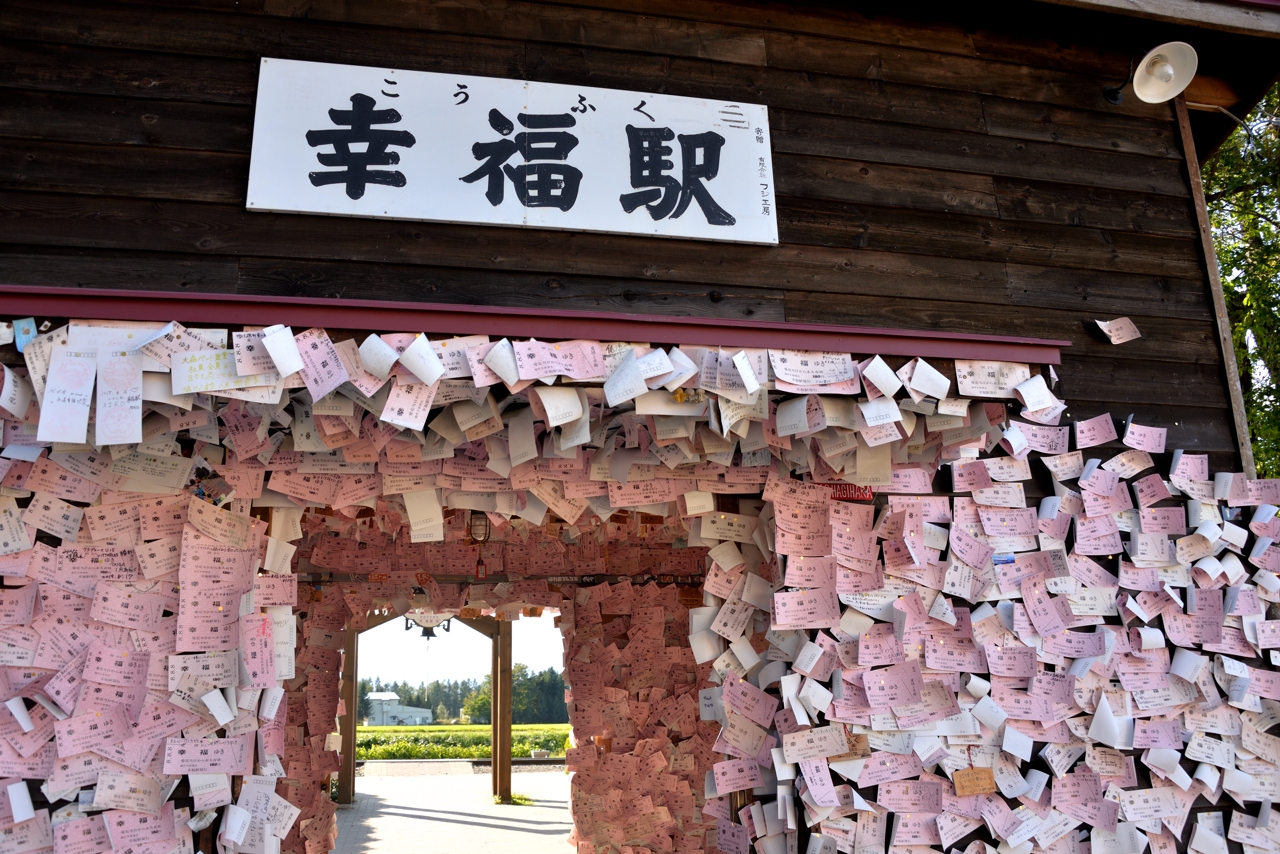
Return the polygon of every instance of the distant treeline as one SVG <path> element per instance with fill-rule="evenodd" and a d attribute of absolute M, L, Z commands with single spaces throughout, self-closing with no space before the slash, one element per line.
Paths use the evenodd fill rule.
<path fill-rule="evenodd" d="M 487 674 L 483 680 L 439 681 L 413 686 L 406 682 L 383 683 L 379 678 L 358 680 L 359 718 L 366 719 L 371 714 L 367 695 L 371 692 L 393 691 L 404 705 L 432 710 L 437 722 L 446 722 L 467 716 L 473 724 L 490 722 L 491 678 Z M 568 716 L 564 696 L 565 686 L 559 673 L 552 668 L 533 674 L 525 664 L 515 664 L 512 669 L 512 702 L 513 724 L 568 723 Z"/>

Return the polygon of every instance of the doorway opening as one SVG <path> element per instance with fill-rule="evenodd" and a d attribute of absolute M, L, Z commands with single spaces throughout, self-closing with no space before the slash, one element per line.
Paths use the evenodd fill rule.
<path fill-rule="evenodd" d="M 561 852 L 572 827 L 564 756 L 569 730 L 562 671 L 562 640 L 552 610 L 514 614 L 506 621 L 511 695 L 510 745 L 503 745 L 500 730 L 503 627 L 493 618 L 450 617 L 416 611 L 379 623 L 375 617 L 357 639 L 357 705 L 351 803 L 338 813 L 340 854 L 379 854 L 416 849 L 425 837 L 448 850 L 479 844 L 495 852 Z M 497 760 L 505 746 L 510 755 L 510 772 L 503 778 Z"/>

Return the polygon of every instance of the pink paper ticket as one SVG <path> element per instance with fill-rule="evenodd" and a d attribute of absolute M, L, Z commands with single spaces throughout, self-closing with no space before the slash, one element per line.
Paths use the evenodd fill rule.
<path fill-rule="evenodd" d="M 106 831 L 103 815 L 99 814 L 86 818 L 75 819 L 60 824 L 54 832 L 54 854 L 98 854 L 111 848 L 111 843 Z"/>
<path fill-rule="evenodd" d="M 1117 436 L 1114 422 L 1109 413 L 1105 413 L 1094 418 L 1075 422 L 1077 448 L 1082 449 L 1104 444 L 1116 440 Z"/>
<path fill-rule="evenodd" d="M 916 777 L 924 771 L 919 758 L 913 753 L 902 755 L 894 754 L 883 751 L 876 751 L 867 759 L 857 780 L 857 786 L 863 787 Z"/>
<path fill-rule="evenodd" d="M 779 699 L 761 690 L 749 682 L 740 678 L 730 677 L 724 684 L 722 698 L 725 708 L 743 716 L 762 727 L 770 727 L 779 704 Z"/>
<path fill-rule="evenodd" d="M 834 589 L 815 589 L 775 593 L 773 599 L 773 611 L 776 626 L 782 628 L 828 628 L 838 623 L 840 619 L 840 604 Z"/>
<path fill-rule="evenodd" d="M 129 738 L 133 728 L 125 706 L 117 705 L 106 711 L 93 712 L 68 718 L 54 724 L 58 757 L 67 757 L 101 746 Z"/>
<path fill-rule="evenodd" d="M 230 738 L 209 740 L 202 739 L 168 738 L 165 745 L 163 766 L 165 774 L 211 773 L 243 773 L 252 745 L 253 735 L 244 735 Z"/>
<path fill-rule="evenodd" d="M 732 759 L 713 764 L 713 769 L 716 791 L 719 796 L 724 796 L 737 791 L 748 790 L 763 785 L 763 778 L 758 765 L 753 760 Z"/>

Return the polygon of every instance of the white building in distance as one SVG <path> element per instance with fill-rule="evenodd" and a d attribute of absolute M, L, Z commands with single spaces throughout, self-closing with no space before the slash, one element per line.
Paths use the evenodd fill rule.
<path fill-rule="evenodd" d="M 433 724 L 433 710 L 401 705 L 398 695 L 393 692 L 371 692 L 365 696 L 369 703 L 370 713 L 365 723 L 369 726 L 406 726 Z"/>

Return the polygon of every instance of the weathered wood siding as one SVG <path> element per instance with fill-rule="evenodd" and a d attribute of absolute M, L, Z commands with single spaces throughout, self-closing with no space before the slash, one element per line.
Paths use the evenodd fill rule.
<path fill-rule="evenodd" d="M 1105 104 L 1100 88 L 1124 74 L 1126 56 L 955 26 L 904 24 L 836 12 L 693 0 L 608 0 L 549 4 L 484 0 L 214 0 L 123 5 L 94 1 L 5 0 L 0 18 L 0 281 L 21 284 L 528 305 L 930 329 L 1071 339 L 1060 373 L 1073 418 L 1110 412 L 1170 428 L 1170 446 L 1223 454 L 1214 465 L 1225 469 L 1237 448 L 1176 117 L 1171 105 Z M 263 55 L 642 90 L 766 103 L 771 110 L 781 245 L 772 248 L 528 230 L 251 213 L 244 206 L 258 59 Z M 1119 348 L 1104 341 L 1093 319 L 1132 316 L 1146 337 Z"/>

